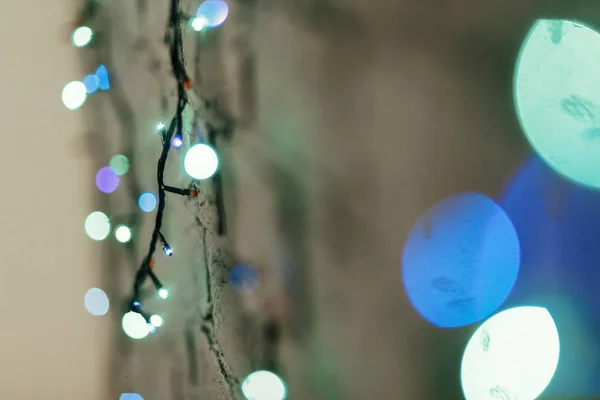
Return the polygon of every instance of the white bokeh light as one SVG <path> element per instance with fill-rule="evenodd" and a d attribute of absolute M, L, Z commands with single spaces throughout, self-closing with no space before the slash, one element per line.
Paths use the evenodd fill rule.
<path fill-rule="evenodd" d="M 90 28 L 85 26 L 82 26 L 75 29 L 72 34 L 72 40 L 73 44 L 77 47 L 83 47 L 90 43 L 93 36 L 93 32 Z"/>
<path fill-rule="evenodd" d="M 192 19 L 191 24 L 192 28 L 196 31 L 200 31 L 206 27 L 207 23 L 207 21 L 205 17 L 201 16 Z"/>
<path fill-rule="evenodd" d="M 127 335 L 133 339 L 142 339 L 146 337 L 150 332 L 148 325 L 145 319 L 141 314 L 133 312 L 128 312 L 123 316 L 122 321 L 122 327 L 124 331 Z"/>
<path fill-rule="evenodd" d="M 461 378 L 464 395 L 467 400 L 480 400 L 515 399 L 532 400 L 540 396 L 552 379 L 558 364 L 560 344 L 556 324 L 546 308 L 528 306 L 512 308 L 499 313 L 490 318 L 477 329 L 467 344 L 463 357 L 461 369 Z"/>
<path fill-rule="evenodd" d="M 85 293 L 84 300 L 84 305 L 88 312 L 93 315 L 98 316 L 104 315 L 108 312 L 109 306 L 109 301 L 108 297 L 104 291 L 98 288 L 92 288 Z"/>
<path fill-rule="evenodd" d="M 270 371 L 260 370 L 261 371 L 256 371 L 247 376 L 245 380 L 242 382 L 241 389 L 243 394 L 247 400 L 284 400 L 288 394 L 284 383 L 280 377 Z"/>
<path fill-rule="evenodd" d="M 184 169 L 188 175 L 195 179 L 201 180 L 210 178 L 216 171 L 218 167 L 218 156 L 213 148 L 205 144 L 196 144 L 187 151 L 184 160 Z"/>
<path fill-rule="evenodd" d="M 62 93 L 62 99 L 63 103 L 67 108 L 71 110 L 75 110 L 82 106 L 85 102 L 87 97 L 87 91 L 85 86 L 83 82 L 79 81 L 73 81 L 64 86 Z"/>
<path fill-rule="evenodd" d="M 163 318 L 159 315 L 155 315 L 157 314 L 150 316 L 150 323 L 155 327 L 161 327 L 163 324 Z"/>
<path fill-rule="evenodd" d="M 108 217 L 104 212 L 96 211 L 89 214 L 84 223 L 84 228 L 86 233 L 92 240 L 99 241 L 106 239 L 110 233 L 110 221 Z"/>
<path fill-rule="evenodd" d="M 119 242 L 123 243 L 126 243 L 130 241 L 132 236 L 132 233 L 130 228 L 124 225 L 119 225 L 115 230 L 114 235 L 115 233 L 115 237 Z"/>

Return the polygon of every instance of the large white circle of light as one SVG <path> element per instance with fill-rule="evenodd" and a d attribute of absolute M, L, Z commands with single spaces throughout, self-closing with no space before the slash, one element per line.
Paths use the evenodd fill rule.
<path fill-rule="evenodd" d="M 600 34 L 591 28 L 571 21 L 561 20 L 539 20 L 533 26 L 524 42 L 517 63 L 514 78 L 514 98 L 516 110 L 523 131 L 534 149 L 554 170 L 573 181 L 600 189 L 600 176 L 597 172 L 600 168 L 600 80 L 597 75 L 600 70 Z"/>
<path fill-rule="evenodd" d="M 558 364 L 560 347 L 558 331 L 554 321 L 547 309 L 541 307 L 525 306 L 508 309 L 493 316 L 477 329 L 467 344 L 463 357 L 461 369 L 461 379 L 464 395 L 467 400 L 486 400 L 509 399 L 532 400 L 538 397 L 546 388 L 554 375 Z"/>

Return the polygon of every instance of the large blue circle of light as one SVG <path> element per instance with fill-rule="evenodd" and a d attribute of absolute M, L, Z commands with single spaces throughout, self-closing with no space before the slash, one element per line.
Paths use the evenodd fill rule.
<path fill-rule="evenodd" d="M 420 217 L 412 229 L 405 243 L 402 260 L 402 277 L 409 299 L 418 313 L 431 323 L 439 327 L 448 328 L 465 326 L 489 316 L 508 296 L 517 278 L 520 262 L 520 245 L 514 226 L 502 208 L 483 194 L 466 193 L 452 196 L 441 200 Z"/>
<path fill-rule="evenodd" d="M 600 94 L 600 80 L 597 75 L 600 70 L 600 34 L 586 26 L 566 20 L 539 20 L 533 26 L 523 44 L 516 67 L 514 79 L 514 97 L 517 114 L 524 133 L 535 150 L 553 169 L 576 182 L 598 188 L 600 184 Z"/>
<path fill-rule="evenodd" d="M 505 189 L 499 201 L 515 225 L 521 244 L 521 266 L 518 280 L 504 306 L 536 305 L 547 308 L 552 314 L 557 324 L 561 338 L 561 359 L 555 376 L 547 389 L 548 393 L 556 396 L 600 398 L 600 382 L 597 378 L 597 373 L 600 369 L 600 323 L 598 287 L 600 283 L 600 248 L 598 241 L 600 234 L 600 192 L 589 187 L 574 184 L 548 166 L 540 157 L 532 156 L 517 172 Z"/>

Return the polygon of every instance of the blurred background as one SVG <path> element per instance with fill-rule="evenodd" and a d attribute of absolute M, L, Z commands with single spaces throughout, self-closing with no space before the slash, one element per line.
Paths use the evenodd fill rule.
<path fill-rule="evenodd" d="M 600 175 L 600 93 L 600 4 L 591 0 L 466 1 L 308 0 L 180 0 L 179 5 L 190 102 L 166 163 L 166 184 L 198 191 L 197 198 L 168 194 L 162 230 L 174 252 L 168 258 L 159 245 L 153 268 L 169 292 L 168 300 L 156 295 L 150 282 L 145 283 L 145 310 L 162 318 L 141 335 L 123 319 L 129 310 L 134 276 L 148 249 L 157 210 L 157 165 L 162 145 L 157 123 L 169 124 L 177 109 L 177 89 L 168 50 L 177 32 L 167 28 L 171 2 L 95 0 L 30 1 L 0 4 L 3 100 L 0 110 L 7 138 L 1 159 L 4 183 L 2 208 L 4 262 L 0 268 L 2 327 L 0 331 L 0 399 L 168 400 L 221 399 L 282 400 L 284 391 L 288 399 L 600 399 L 599 299 Z M 218 171 L 206 179 L 194 179 L 186 166 L 189 149 L 200 142 L 210 145 L 219 157 Z M 206 168 L 206 159 L 189 161 Z"/>

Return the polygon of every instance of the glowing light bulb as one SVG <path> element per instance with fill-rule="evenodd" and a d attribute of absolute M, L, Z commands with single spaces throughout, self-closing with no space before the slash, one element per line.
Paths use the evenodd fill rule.
<path fill-rule="evenodd" d="M 127 335 L 133 339 L 141 339 L 145 337 L 149 334 L 149 328 L 147 323 L 145 319 L 141 314 L 134 312 L 130 311 L 123 316 L 122 321 L 122 327 L 124 331 Z"/>
<path fill-rule="evenodd" d="M 222 24 L 226 19 L 228 15 L 228 4 L 223 0 L 205 0 L 199 7 L 196 14 L 196 19 L 200 18 L 204 19 L 203 23 L 203 27 L 216 27 Z"/>
<path fill-rule="evenodd" d="M 97 69 L 95 74 L 98 79 L 99 85 L 99 89 L 104 90 L 108 90 L 110 87 L 110 82 L 108 73 L 107 69 L 105 65 L 100 65 Z"/>
<path fill-rule="evenodd" d="M 158 294 L 161 298 L 166 299 L 167 299 L 169 294 L 167 289 L 163 288 L 161 288 L 158 292 Z"/>
<path fill-rule="evenodd" d="M 110 167 L 116 175 L 121 176 L 125 175 L 129 171 L 130 165 L 128 158 L 124 155 L 118 154 L 112 157 L 109 163 Z"/>
<path fill-rule="evenodd" d="M 175 135 L 173 138 L 172 142 L 172 146 L 176 149 L 178 149 L 182 146 L 183 142 L 181 136 L 179 135 Z"/>
<path fill-rule="evenodd" d="M 461 367 L 461 378 L 464 395 L 467 400 L 520 399 L 534 399 L 541 395 L 553 377 L 558 364 L 560 347 L 558 330 L 552 317 L 546 308 L 528 306 L 509 309 L 492 316 L 477 329 L 466 346 Z"/>
<path fill-rule="evenodd" d="M 165 129 L 165 125 L 161 122 L 159 122 L 156 127 L 157 131 L 161 131 Z"/>
<path fill-rule="evenodd" d="M 145 212 L 150 212 L 154 210 L 157 204 L 157 200 L 155 195 L 153 193 L 149 192 L 145 192 L 140 195 L 140 196 L 138 200 L 138 204 L 141 210 Z"/>
<path fill-rule="evenodd" d="M 600 166 L 600 82 L 597 78 L 597 72 L 600 67 L 600 33 L 591 28 L 572 21 L 564 20 L 538 20 L 531 29 L 523 44 L 514 74 L 514 100 L 518 118 L 526 137 L 535 151 L 557 172 L 573 181 L 596 188 L 600 188 L 600 176 L 597 172 Z"/>
<path fill-rule="evenodd" d="M 155 315 L 157 314 L 150 316 L 150 322 L 153 326 L 157 328 L 162 326 L 164 321 L 163 322 L 163 318 L 159 315 Z"/>
<path fill-rule="evenodd" d="M 96 175 L 96 184 L 99 190 L 103 192 L 108 194 L 114 192 L 118 188 L 120 181 L 119 177 L 110 166 L 101 168 Z"/>
<path fill-rule="evenodd" d="M 119 242 L 123 243 L 126 243 L 130 241 L 132 236 L 132 233 L 130 228 L 124 225 L 119 225 L 115 230 L 114 235 L 115 233 L 115 237 Z"/>
<path fill-rule="evenodd" d="M 63 103 L 67 108 L 71 110 L 75 110 L 81 107 L 86 101 L 87 95 L 86 87 L 83 82 L 77 81 L 73 81 L 65 85 L 61 95 Z"/>
<path fill-rule="evenodd" d="M 170 257 L 171 255 L 172 257 L 173 252 L 172 248 L 169 246 L 163 246 L 163 250 L 166 256 Z"/>
<path fill-rule="evenodd" d="M 252 372 L 242 383 L 241 389 L 247 400 L 284 400 L 287 396 L 287 389 L 282 379 L 272 372 L 264 370 Z"/>
<path fill-rule="evenodd" d="M 207 21 L 205 17 L 201 16 L 199 17 L 194 18 L 191 20 L 191 24 L 192 28 L 196 31 L 200 31 L 206 27 L 207 25 Z"/>
<path fill-rule="evenodd" d="M 87 75 L 82 81 L 86 88 L 86 90 L 87 94 L 91 94 L 95 92 L 96 92 L 99 87 L 99 81 L 98 77 L 94 74 L 90 74 L 92 75 Z"/>
<path fill-rule="evenodd" d="M 103 213 L 99 211 L 95 211 L 88 215 L 86 219 L 84 224 L 84 228 L 86 233 L 92 240 L 99 241 L 106 239 L 110 233 L 110 221 L 108 217 Z"/>
<path fill-rule="evenodd" d="M 136 393 L 122 393 L 119 398 L 119 400 L 144 400 L 142 396 L 140 394 Z"/>
<path fill-rule="evenodd" d="M 219 162 L 217 154 L 213 148 L 205 144 L 196 144 L 189 149 L 184 158 L 184 168 L 187 174 L 193 178 L 201 180 L 210 178 L 217 170 Z"/>
<path fill-rule="evenodd" d="M 83 47 L 91 42 L 93 36 L 93 32 L 90 28 L 85 26 L 82 26 L 75 29 L 72 33 L 71 39 L 74 46 L 79 47 Z"/>
<path fill-rule="evenodd" d="M 95 316 L 100 316 L 104 315 L 108 312 L 109 306 L 109 301 L 108 297 L 104 291 L 98 288 L 92 288 L 87 291 L 84 297 L 84 305 L 87 311 L 91 314 Z"/>

